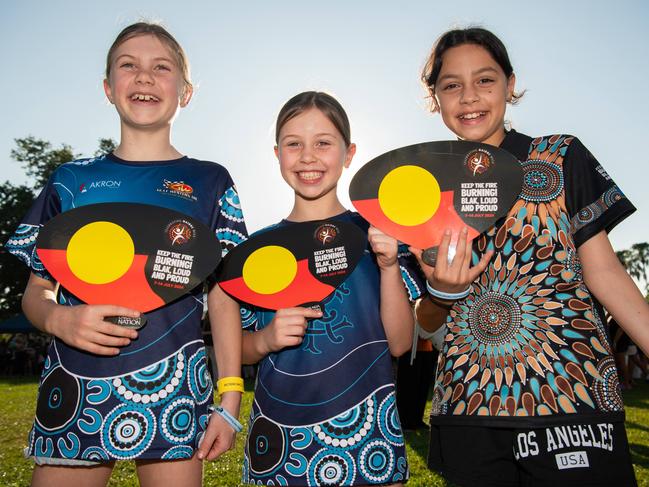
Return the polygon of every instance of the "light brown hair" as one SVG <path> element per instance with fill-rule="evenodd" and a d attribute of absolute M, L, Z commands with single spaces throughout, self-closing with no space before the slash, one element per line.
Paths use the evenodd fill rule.
<path fill-rule="evenodd" d="M 294 96 L 284 104 L 277 117 L 275 136 L 276 143 L 278 143 L 280 130 L 291 119 L 312 108 L 316 108 L 322 112 L 332 123 L 341 135 L 347 147 L 351 144 L 351 132 L 349 120 L 344 109 L 336 99 L 327 93 L 312 91 L 307 91 Z"/>
<path fill-rule="evenodd" d="M 183 49 L 177 41 L 165 28 L 158 24 L 147 22 L 137 22 L 126 27 L 118 34 L 107 53 L 105 77 L 109 81 L 110 72 L 114 54 L 117 48 L 126 41 L 132 38 L 143 35 L 153 35 L 168 47 L 174 59 L 182 74 L 184 87 L 183 92 L 183 97 L 192 89 L 189 62 Z"/>

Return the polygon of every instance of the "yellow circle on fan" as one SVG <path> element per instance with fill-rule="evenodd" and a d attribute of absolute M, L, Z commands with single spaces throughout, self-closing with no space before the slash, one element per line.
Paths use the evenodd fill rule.
<path fill-rule="evenodd" d="M 112 222 L 98 221 L 86 225 L 77 230 L 68 243 L 66 255 L 67 262 L 73 274 L 82 281 L 92 284 L 105 284 L 114 281 L 122 276 L 131 266 L 134 256 L 134 243 L 128 232 L 120 226 Z"/>
<path fill-rule="evenodd" d="M 431 173 L 422 167 L 411 165 L 405 165 L 391 170 L 383 179 L 378 190 L 379 204 L 385 216 L 395 223 L 405 226 L 413 226 L 421 224 L 429 220 L 436 212 L 439 206 L 441 196 L 439 183 Z"/>
<path fill-rule="evenodd" d="M 297 262 L 294 256 L 288 249 L 278 246 L 270 245 L 258 249 L 252 253 L 246 260 L 243 267 L 242 276 L 245 283 L 251 290 L 257 293 L 266 295 L 276 293 L 284 289 L 292 283 L 297 273 Z"/>

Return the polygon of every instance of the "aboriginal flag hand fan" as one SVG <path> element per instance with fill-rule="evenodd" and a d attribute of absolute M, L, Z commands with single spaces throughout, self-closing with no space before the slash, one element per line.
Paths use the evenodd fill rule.
<path fill-rule="evenodd" d="M 359 170 L 351 181 L 349 193 L 351 201 L 360 214 L 374 226 L 402 242 L 420 249 L 426 249 L 423 259 L 433 266 L 437 248 L 446 228 L 457 234 L 466 225 L 469 239 L 473 239 L 493 225 L 498 219 L 506 214 L 520 193 L 522 185 L 522 169 L 518 160 L 509 152 L 490 145 L 464 141 L 440 141 L 413 145 L 393 150 L 370 161 Z"/>
<path fill-rule="evenodd" d="M 48 271 L 64 288 L 87 304 L 112 304 L 136 309 L 143 313 L 150 311 L 176 299 L 198 286 L 218 265 L 221 255 L 221 247 L 218 239 L 210 229 L 200 222 L 182 213 L 156 206 L 132 203 L 102 203 L 79 207 L 57 215 L 40 230 L 36 245 L 38 256 Z M 109 317 L 111 322 L 138 329 L 146 322 L 136 323 L 134 319 L 125 317 Z"/>
<path fill-rule="evenodd" d="M 274 310 L 297 306 L 316 306 L 339 286 L 354 269 L 361 258 L 367 245 L 366 235 L 359 227 L 352 223 L 333 220 L 324 220 L 291 224 L 259 233 L 230 251 L 224 260 L 218 278 L 219 284 L 224 291 L 238 299 L 252 305 Z"/>

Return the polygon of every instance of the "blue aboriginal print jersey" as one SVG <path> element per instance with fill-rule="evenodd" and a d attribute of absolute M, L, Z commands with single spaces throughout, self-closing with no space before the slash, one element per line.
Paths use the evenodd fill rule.
<path fill-rule="evenodd" d="M 323 302 L 323 318 L 310 321 L 302 344 L 270 354 L 260 362 L 244 458 L 243 482 L 258 485 L 355 485 L 388 484 L 404 481 L 408 476 L 404 440 L 397 413 L 391 356 L 380 316 L 379 287 L 380 272 L 369 246 L 350 276 Z M 402 277 L 412 300 L 421 294 L 421 281 L 415 280 L 407 251 L 400 254 Z M 275 312 L 257 310 L 253 313 L 243 309 L 244 329 L 251 331 L 260 330 L 271 322 Z M 353 222 L 367 232 L 368 225 L 358 214 L 347 212 L 335 217 L 341 221 Z M 285 221 L 279 225 L 291 224 Z"/>
<path fill-rule="evenodd" d="M 50 346 L 40 382 L 35 421 L 29 437 L 28 455 L 32 456 L 99 461 L 136 458 L 149 459 L 191 458 L 208 421 L 207 406 L 212 403 L 213 391 L 200 326 L 203 309 L 203 291 L 200 286 L 192 292 L 167 305 L 146 314 L 148 322 L 139 332 L 139 337 L 113 357 L 97 356 L 69 346 L 55 337 Z M 158 162 L 127 162 L 111 154 L 92 159 L 78 160 L 61 165 L 55 172 L 6 246 L 7 250 L 21 259 L 40 277 L 53 280 L 39 260 L 35 250 L 35 243 L 40 227 L 59 213 L 88 204 L 108 202 L 134 202 L 164 207 L 190 215 L 210 227 L 220 239 L 221 247 L 213 250 L 223 254 L 246 238 L 246 230 L 236 190 L 227 171 L 218 164 L 187 158 Z M 79 305 L 79 300 L 60 287 L 57 300 L 64 305 Z"/>
<path fill-rule="evenodd" d="M 473 264 L 488 250 L 493 249 L 495 253 L 484 273 L 474 281 L 469 296 L 454 305 L 447 320 L 447 333 L 438 363 L 431 417 L 431 423 L 514 427 L 529 427 L 566 422 L 600 420 L 623 420 L 624 416 L 616 369 L 601 307 L 584 284 L 577 248 L 601 230 L 609 231 L 635 209 L 592 155 L 577 138 L 566 135 L 554 135 L 534 139 L 510 130 L 501 146 L 519 158 L 524 171 L 522 192 L 507 215 L 473 243 Z"/>

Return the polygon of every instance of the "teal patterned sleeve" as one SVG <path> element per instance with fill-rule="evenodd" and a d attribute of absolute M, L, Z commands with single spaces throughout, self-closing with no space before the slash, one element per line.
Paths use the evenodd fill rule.
<path fill-rule="evenodd" d="M 46 223 L 61 212 L 61 203 L 59 195 L 56 189 L 55 177 L 53 176 L 37 197 L 29 210 L 13 234 L 4 245 L 5 249 L 25 263 L 33 273 L 42 278 L 52 281 L 55 280 L 47 271 L 38 257 L 36 250 L 36 241 L 41 228 Z"/>

